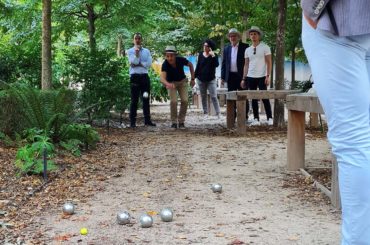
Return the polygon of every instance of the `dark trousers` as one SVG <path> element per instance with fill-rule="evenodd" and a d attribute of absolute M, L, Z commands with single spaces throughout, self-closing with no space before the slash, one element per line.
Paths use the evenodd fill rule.
<path fill-rule="evenodd" d="M 242 88 L 241 88 L 240 84 L 242 80 L 242 78 L 238 73 L 234 72 L 230 72 L 229 75 L 229 79 L 227 83 L 228 83 L 228 91 L 233 91 L 242 90 L 246 90 Z M 249 102 L 247 99 L 246 104 L 246 119 L 248 119 L 249 106 Z M 235 114 L 236 117 L 236 107 L 234 108 Z"/>
<path fill-rule="evenodd" d="M 133 74 L 130 76 L 131 94 L 130 116 L 131 125 L 136 123 L 137 109 L 139 98 L 140 97 L 142 101 L 143 107 L 143 111 L 145 123 L 151 122 L 150 121 L 150 108 L 149 104 L 150 92 L 150 83 L 149 76 L 146 74 Z M 145 92 L 149 93 L 148 94 L 148 98 L 143 98 L 143 93 Z"/>
<path fill-rule="evenodd" d="M 256 78 L 247 77 L 247 82 L 249 90 L 257 90 L 257 88 L 260 90 L 267 90 L 267 85 L 266 87 L 265 81 L 266 77 Z M 272 115 L 271 106 L 269 99 L 262 99 L 262 101 L 264 105 L 266 113 L 267 119 L 272 119 Z M 252 100 L 252 106 L 254 117 L 254 118 L 259 120 L 258 101 L 259 100 Z"/>

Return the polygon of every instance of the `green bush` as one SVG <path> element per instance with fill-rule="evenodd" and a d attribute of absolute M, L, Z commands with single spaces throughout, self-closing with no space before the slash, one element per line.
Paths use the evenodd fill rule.
<path fill-rule="evenodd" d="M 86 148 L 89 146 L 95 147 L 96 144 L 99 140 L 99 135 L 90 125 L 86 124 L 81 124 L 73 123 L 71 124 L 65 124 L 62 126 L 61 135 L 61 140 L 63 141 L 67 141 L 71 139 L 73 139 L 78 140 L 78 141 L 83 143 Z"/>
<path fill-rule="evenodd" d="M 82 90 L 79 94 L 79 102 L 81 108 L 91 108 L 87 111 L 90 120 L 97 118 L 109 118 L 111 109 L 115 109 L 121 111 L 127 109 L 130 101 L 130 88 L 127 64 L 124 59 L 116 57 L 106 51 L 99 51 L 91 52 L 87 49 L 78 47 L 65 52 L 65 58 L 60 60 L 64 62 L 62 75 L 64 78 L 64 82 L 68 84 L 82 84 Z"/>
<path fill-rule="evenodd" d="M 43 153 L 45 149 L 46 151 L 48 160 L 47 161 L 47 168 L 49 171 L 57 169 L 57 167 L 54 162 L 54 161 L 49 159 L 54 157 L 54 153 L 55 149 L 54 144 L 52 143 L 50 138 L 46 136 L 36 135 L 35 140 L 32 144 L 27 144 L 17 150 L 15 165 L 19 168 L 19 174 L 29 174 L 27 173 L 35 174 L 39 174 L 43 173 Z"/>

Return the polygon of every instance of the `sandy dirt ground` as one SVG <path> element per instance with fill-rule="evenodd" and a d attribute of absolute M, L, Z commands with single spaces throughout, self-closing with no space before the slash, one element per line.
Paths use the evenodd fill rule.
<path fill-rule="evenodd" d="M 69 218 L 62 217 L 61 210 L 51 210 L 46 216 L 39 218 L 37 227 L 49 240 L 48 244 L 216 244 L 282 244 L 340 244 L 340 215 L 326 202 L 312 202 L 301 199 L 299 195 L 294 195 L 294 189 L 283 188 L 283 182 L 286 177 L 286 132 L 267 127 L 263 130 L 250 130 L 246 136 L 241 137 L 232 132 L 225 130 L 225 117 L 204 119 L 199 109 L 190 109 L 187 121 L 187 129 L 169 129 L 169 106 L 152 106 L 154 120 L 159 124 L 157 128 L 149 128 L 140 126 L 136 129 L 122 129 L 123 140 L 113 145 L 107 160 L 118 155 L 126 157 L 127 165 L 104 183 L 91 183 L 92 187 L 96 188 L 96 193 L 89 201 L 81 203 L 77 200 L 72 200 L 76 205 L 76 213 Z M 325 159 L 330 159 L 330 151 L 326 139 L 311 137 L 308 133 L 306 143 L 306 157 L 308 166 L 317 166 Z M 155 213 L 166 207 L 171 207 L 174 212 L 174 222 L 164 223 Z M 151 228 L 141 228 L 139 224 L 140 215 L 149 211 L 153 213 L 154 223 Z M 117 212 L 127 210 L 133 218 L 130 225 L 117 225 L 116 220 Z M 220 194 L 213 193 L 210 188 L 211 183 L 221 183 L 224 191 Z M 83 226 L 89 230 L 85 237 L 78 233 Z"/>

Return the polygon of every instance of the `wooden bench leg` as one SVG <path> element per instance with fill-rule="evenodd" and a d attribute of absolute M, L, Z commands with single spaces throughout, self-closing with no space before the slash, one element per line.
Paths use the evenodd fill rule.
<path fill-rule="evenodd" d="M 227 100 L 227 128 L 230 129 L 234 128 L 235 124 L 235 101 L 233 100 Z"/>
<path fill-rule="evenodd" d="M 287 169 L 294 171 L 305 167 L 305 112 L 289 110 L 288 113 L 288 131 L 287 154 Z"/>
<path fill-rule="evenodd" d="M 310 113 L 310 126 L 314 128 L 320 127 L 319 126 L 319 122 L 318 118 L 319 114 L 317 113 Z"/>
<path fill-rule="evenodd" d="M 339 210 L 341 209 L 341 205 L 339 188 L 338 175 L 338 165 L 335 157 L 333 154 L 332 159 L 332 163 L 331 190 L 331 202 L 334 207 Z"/>
<path fill-rule="evenodd" d="M 237 108 L 237 129 L 239 134 L 245 134 L 246 132 L 246 101 L 244 100 L 239 100 L 236 102 Z"/>

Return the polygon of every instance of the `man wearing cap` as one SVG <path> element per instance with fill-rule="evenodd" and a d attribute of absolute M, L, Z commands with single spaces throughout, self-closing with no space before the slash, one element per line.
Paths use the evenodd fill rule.
<path fill-rule="evenodd" d="M 171 127 L 174 128 L 185 128 L 184 123 L 188 105 L 188 89 L 187 84 L 188 80 L 185 75 L 184 66 L 188 66 L 190 71 L 191 77 L 191 81 L 190 83 L 192 87 L 195 85 L 195 81 L 194 68 L 191 62 L 186 59 L 187 58 L 177 56 L 177 52 L 175 46 L 167 46 L 165 50 L 165 60 L 162 65 L 161 72 L 161 82 L 168 90 L 170 101 Z M 177 108 L 177 91 L 179 95 L 181 103 L 179 114 Z"/>
<path fill-rule="evenodd" d="M 130 115 L 130 127 L 135 129 L 136 125 L 137 108 L 139 97 L 141 97 L 143 104 L 144 124 L 147 126 L 157 126 L 151 121 L 150 112 L 150 107 L 149 103 L 150 93 L 150 80 L 148 74 L 148 70 L 151 66 L 152 62 L 152 58 L 149 50 L 142 47 L 142 35 L 139 33 L 134 33 L 134 46 L 128 50 L 128 55 L 130 67 L 129 69 L 130 77 L 131 96 Z"/>
<path fill-rule="evenodd" d="M 270 83 L 270 77 L 272 64 L 270 47 L 261 41 L 263 34 L 259 27 L 253 25 L 252 28 L 248 30 L 248 35 L 252 42 L 252 46 L 251 46 L 245 50 L 245 55 L 244 74 L 243 78 L 241 82 L 241 87 L 245 88 L 247 87 L 251 90 L 257 90 L 258 87 L 260 91 L 261 90 L 267 90 L 267 87 Z M 263 99 L 263 101 L 266 113 L 268 126 L 273 124 L 271 107 L 269 99 Z M 252 104 L 254 119 L 251 125 L 260 125 L 258 106 L 258 100 L 252 100 Z"/>
<path fill-rule="evenodd" d="M 228 87 L 228 91 L 244 90 L 240 86 L 240 82 L 243 77 L 243 71 L 245 59 L 244 58 L 245 51 L 249 45 L 244 43 L 240 41 L 241 36 L 238 30 L 233 28 L 228 31 L 228 37 L 230 44 L 225 47 L 223 51 L 223 56 L 221 70 L 221 82 L 223 85 L 225 81 Z M 249 105 L 248 100 L 246 105 L 247 110 L 246 117 L 248 117 Z"/>

